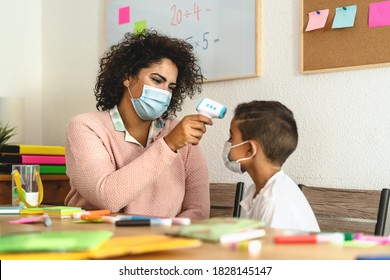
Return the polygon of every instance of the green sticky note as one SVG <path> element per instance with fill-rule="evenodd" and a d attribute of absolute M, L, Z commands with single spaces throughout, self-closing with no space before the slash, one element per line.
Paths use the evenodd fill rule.
<path fill-rule="evenodd" d="M 102 244 L 112 237 L 113 233 L 109 231 L 99 230 L 88 230 L 84 231 L 63 231 L 41 232 L 7 234 L 0 236 L 0 253 L 32 252 L 57 252 L 80 251 L 84 251 L 94 249 Z"/>
<path fill-rule="evenodd" d="M 147 27 L 146 20 L 140 20 L 142 21 L 138 21 L 134 23 L 134 33 L 136 34 L 140 33 L 144 33 Z"/>

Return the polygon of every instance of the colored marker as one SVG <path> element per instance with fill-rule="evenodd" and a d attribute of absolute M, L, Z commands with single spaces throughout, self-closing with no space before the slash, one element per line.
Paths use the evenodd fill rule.
<path fill-rule="evenodd" d="M 390 260 L 390 255 L 382 254 L 380 255 L 362 255 L 357 257 L 356 260 Z"/>
<path fill-rule="evenodd" d="M 84 211 L 75 213 L 72 215 L 74 219 L 79 219 L 84 215 L 90 215 L 101 216 L 110 215 L 110 210 L 92 210 L 90 211 Z"/>
<path fill-rule="evenodd" d="M 187 225 L 191 224 L 191 219 L 189 218 L 175 217 L 171 218 L 167 217 L 149 216 L 135 216 L 127 215 L 129 216 L 123 215 L 117 215 L 119 216 L 115 216 L 120 220 L 136 220 L 155 219 L 170 219 L 174 225 Z"/>
<path fill-rule="evenodd" d="M 81 215 L 80 219 L 82 220 L 91 221 L 98 221 L 102 220 L 102 216 L 103 218 L 104 216 L 89 214 L 85 215 Z"/>
<path fill-rule="evenodd" d="M 102 216 L 101 218 L 102 222 L 110 223 L 115 224 L 115 222 L 119 220 L 117 217 L 109 216 Z"/>
<path fill-rule="evenodd" d="M 122 220 L 121 219 L 115 222 L 115 225 L 118 226 L 167 226 L 172 225 L 172 221 L 169 219 L 160 219 L 156 218 L 156 219 L 143 219 L 134 220 L 130 219 Z"/>
<path fill-rule="evenodd" d="M 156 219 L 161 219 L 160 217 L 150 216 L 139 216 L 133 215 L 135 216 L 131 215 L 118 215 L 114 217 L 118 218 L 120 220 L 141 220 L 139 219 L 143 220 Z"/>
<path fill-rule="evenodd" d="M 357 233 L 359 234 L 356 234 L 354 239 L 358 241 L 362 241 L 373 242 L 380 244 L 390 244 L 390 239 L 389 237 L 379 236 L 373 236 L 365 235 L 361 233 Z"/>
<path fill-rule="evenodd" d="M 119 217 L 119 220 L 131 220 L 135 221 L 142 220 L 161 220 L 161 218 L 156 217 L 140 216 L 122 216 L 124 217 Z"/>
<path fill-rule="evenodd" d="M 261 251 L 262 245 L 261 241 L 259 240 L 249 240 L 245 241 L 228 243 L 224 243 L 223 246 L 229 248 L 229 249 L 244 252 L 248 252 L 252 255 L 256 255 L 257 254 Z"/>
<path fill-rule="evenodd" d="M 350 239 L 349 235 L 342 233 L 335 232 L 335 233 L 304 234 L 300 235 L 287 235 L 275 236 L 273 241 L 277 244 L 304 244 L 329 243 L 334 243 L 341 244 L 346 240 Z"/>
<path fill-rule="evenodd" d="M 115 222 L 119 220 L 119 219 L 113 216 L 96 216 L 90 215 L 88 216 L 82 216 L 81 219 L 78 219 L 74 222 L 77 223 L 108 223 L 115 224 Z"/>
<path fill-rule="evenodd" d="M 191 224 L 191 220 L 190 218 L 174 217 L 175 218 L 171 218 L 172 222 L 172 224 L 177 225 L 187 225 Z"/>

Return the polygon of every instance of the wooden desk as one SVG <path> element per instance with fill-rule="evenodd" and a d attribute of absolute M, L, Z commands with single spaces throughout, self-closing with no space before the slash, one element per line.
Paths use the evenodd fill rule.
<path fill-rule="evenodd" d="M 41 175 L 41 177 L 44 189 L 44 193 L 43 204 L 52 205 L 63 205 L 65 197 L 70 190 L 69 178 L 65 175 Z M 12 182 L 11 175 L 0 175 L 0 204 L 12 204 L 12 195 L 11 188 Z"/>
<path fill-rule="evenodd" d="M 132 256 L 130 254 L 122 259 L 147 260 L 248 260 L 255 259 L 278 260 L 313 260 L 317 259 L 330 260 L 334 260 L 355 259 L 357 255 L 366 254 L 390 254 L 390 246 L 378 246 L 367 248 L 344 247 L 329 244 L 299 245 L 277 245 L 273 243 L 273 236 L 281 232 L 267 228 L 267 233 L 266 237 L 262 239 L 263 243 L 261 253 L 257 256 L 252 256 L 244 252 L 234 251 L 216 244 L 204 242 L 200 247 L 152 253 Z M 164 227 L 117 227 L 112 224 L 74 224 L 71 219 L 62 220 L 56 219 L 52 219 L 53 223 L 52 227 L 47 228 L 42 224 L 8 225 L 9 220 L 16 219 L 20 217 L 19 215 L 0 215 L 0 234 L 15 232 L 44 231 L 65 230 L 108 230 L 113 232 L 115 236 L 130 236 L 154 234 L 163 234 Z"/>

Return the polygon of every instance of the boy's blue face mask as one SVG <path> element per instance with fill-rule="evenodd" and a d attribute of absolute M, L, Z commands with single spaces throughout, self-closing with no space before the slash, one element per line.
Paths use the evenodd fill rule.
<path fill-rule="evenodd" d="M 131 97 L 132 97 L 131 101 L 136 112 L 139 117 L 144 120 L 154 120 L 160 117 L 167 109 L 170 103 L 172 93 L 169 91 L 146 85 L 143 85 L 143 90 L 141 96 L 138 98 L 133 98 L 128 85 L 127 87 L 129 92 Z"/>
<path fill-rule="evenodd" d="M 250 159 L 255 156 L 256 152 L 250 157 L 243 158 L 236 161 L 230 161 L 229 156 L 230 150 L 234 148 L 238 147 L 244 144 L 248 143 L 248 141 L 245 141 L 243 142 L 232 146 L 230 142 L 226 141 L 223 149 L 223 153 L 222 156 L 226 167 L 230 170 L 237 173 L 241 174 L 245 173 L 245 170 L 242 169 L 241 166 L 240 162 L 246 160 Z"/>

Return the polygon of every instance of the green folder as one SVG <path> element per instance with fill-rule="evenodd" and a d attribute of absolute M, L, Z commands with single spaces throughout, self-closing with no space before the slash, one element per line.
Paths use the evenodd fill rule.
<path fill-rule="evenodd" d="M 193 224 L 176 227 L 167 228 L 166 233 L 171 235 L 187 237 L 199 239 L 206 241 L 219 242 L 224 236 L 236 233 L 257 229 L 263 227 L 264 223 L 261 221 L 248 219 L 228 217 L 216 217 L 214 218 L 206 219 Z"/>
<path fill-rule="evenodd" d="M 111 231 L 99 230 L 85 230 L 81 231 L 63 231 L 20 233 L 13 233 L 0 235 L 0 253 L 32 252 L 59 252 L 80 251 L 84 251 L 98 248 L 102 244 L 112 237 L 113 233 Z"/>

